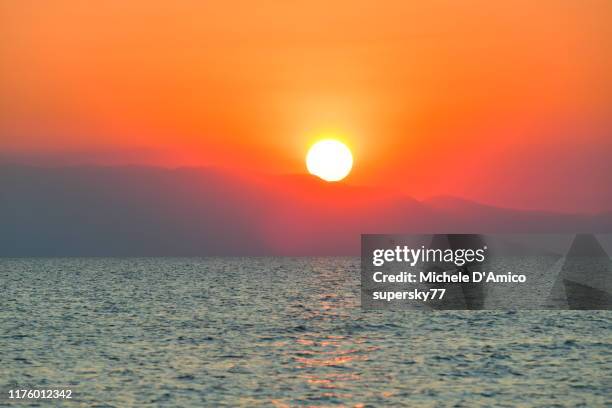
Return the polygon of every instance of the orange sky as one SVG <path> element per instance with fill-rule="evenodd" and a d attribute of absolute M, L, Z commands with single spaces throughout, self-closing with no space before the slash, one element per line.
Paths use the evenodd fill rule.
<path fill-rule="evenodd" d="M 0 9 L 0 154 L 78 154 L 84 157 L 105 157 L 109 163 L 138 162 L 171 166 L 201 164 L 268 173 L 305 172 L 303 160 L 307 147 L 321 131 L 339 132 L 356 154 L 352 183 L 392 187 L 417 197 L 449 193 L 492 203 L 501 185 L 515 186 L 504 190 L 510 205 L 539 208 L 553 205 L 556 199 L 541 188 L 552 185 L 550 194 L 563 186 L 568 177 L 591 176 L 593 198 L 576 208 L 599 209 L 597 190 L 610 185 L 610 175 L 603 164 L 612 159 L 612 24 L 612 2 L 607 0 L 475 1 L 254 1 L 122 1 L 89 2 L 60 0 L 41 2 L 3 0 Z M 528 198 L 511 201 L 519 192 Z"/>

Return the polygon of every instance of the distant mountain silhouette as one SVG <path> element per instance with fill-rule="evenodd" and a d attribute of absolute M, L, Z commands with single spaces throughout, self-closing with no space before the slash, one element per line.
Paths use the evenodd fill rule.
<path fill-rule="evenodd" d="M 204 255 L 315 255 L 358 254 L 361 233 L 472 233 L 499 232 L 612 232 L 612 214 L 576 215 L 537 211 L 521 211 L 493 207 L 453 198 L 420 201 L 385 190 L 325 182 L 310 176 L 273 176 L 247 175 L 211 168 L 190 168 L 170 169 L 134 166 L 116 167 L 81 166 L 48 168 L 4 164 L 0 169 L 0 256 L 181 256 Z"/>

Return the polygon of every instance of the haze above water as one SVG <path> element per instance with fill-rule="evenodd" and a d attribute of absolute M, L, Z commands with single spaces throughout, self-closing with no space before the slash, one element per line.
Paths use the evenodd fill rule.
<path fill-rule="evenodd" d="M 71 388 L 74 396 L 72 406 L 327 406 L 342 404 L 348 406 L 531 406 L 611 406 L 612 312 L 547 311 L 499 312 L 362 312 L 359 306 L 359 258 L 142 258 L 0 259 L 0 289 L 3 301 L 0 316 L 0 387 L 4 405 L 8 388 Z"/>

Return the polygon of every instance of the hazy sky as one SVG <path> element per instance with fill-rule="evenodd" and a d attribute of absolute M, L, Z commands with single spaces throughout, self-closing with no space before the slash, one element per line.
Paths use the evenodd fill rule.
<path fill-rule="evenodd" d="M 612 4 L 609 0 L 473 1 L 234 1 L 200 1 L 110 0 L 99 2 L 57 0 L 43 2 L 1 0 L 0 13 L 0 153 L 25 156 L 34 154 L 111 163 L 148 163 L 164 165 L 218 165 L 242 171 L 285 174 L 305 172 L 303 159 L 307 148 L 322 131 L 339 133 L 356 155 L 351 183 L 390 187 L 417 197 L 450 194 L 508 206 L 578 210 L 610 209 L 604 192 L 611 185 L 612 137 Z M 575 188 L 573 198 L 562 204 L 564 189 Z"/>

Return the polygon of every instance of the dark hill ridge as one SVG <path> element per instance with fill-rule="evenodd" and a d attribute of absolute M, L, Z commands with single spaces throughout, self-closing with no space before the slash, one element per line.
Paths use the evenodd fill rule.
<path fill-rule="evenodd" d="M 493 207 L 457 199 L 445 199 L 444 203 L 429 201 L 420 201 L 384 190 L 338 183 L 326 183 L 309 176 L 268 176 L 247 175 L 211 168 L 190 168 L 170 169 L 137 166 L 115 167 L 84 166 L 47 168 L 13 165 L 0 166 L 0 256 L 170 256 L 225 255 L 334 255 L 359 253 L 360 233 L 395 233 L 576 232 L 612 232 L 612 214 L 578 215 L 513 210 Z"/>

